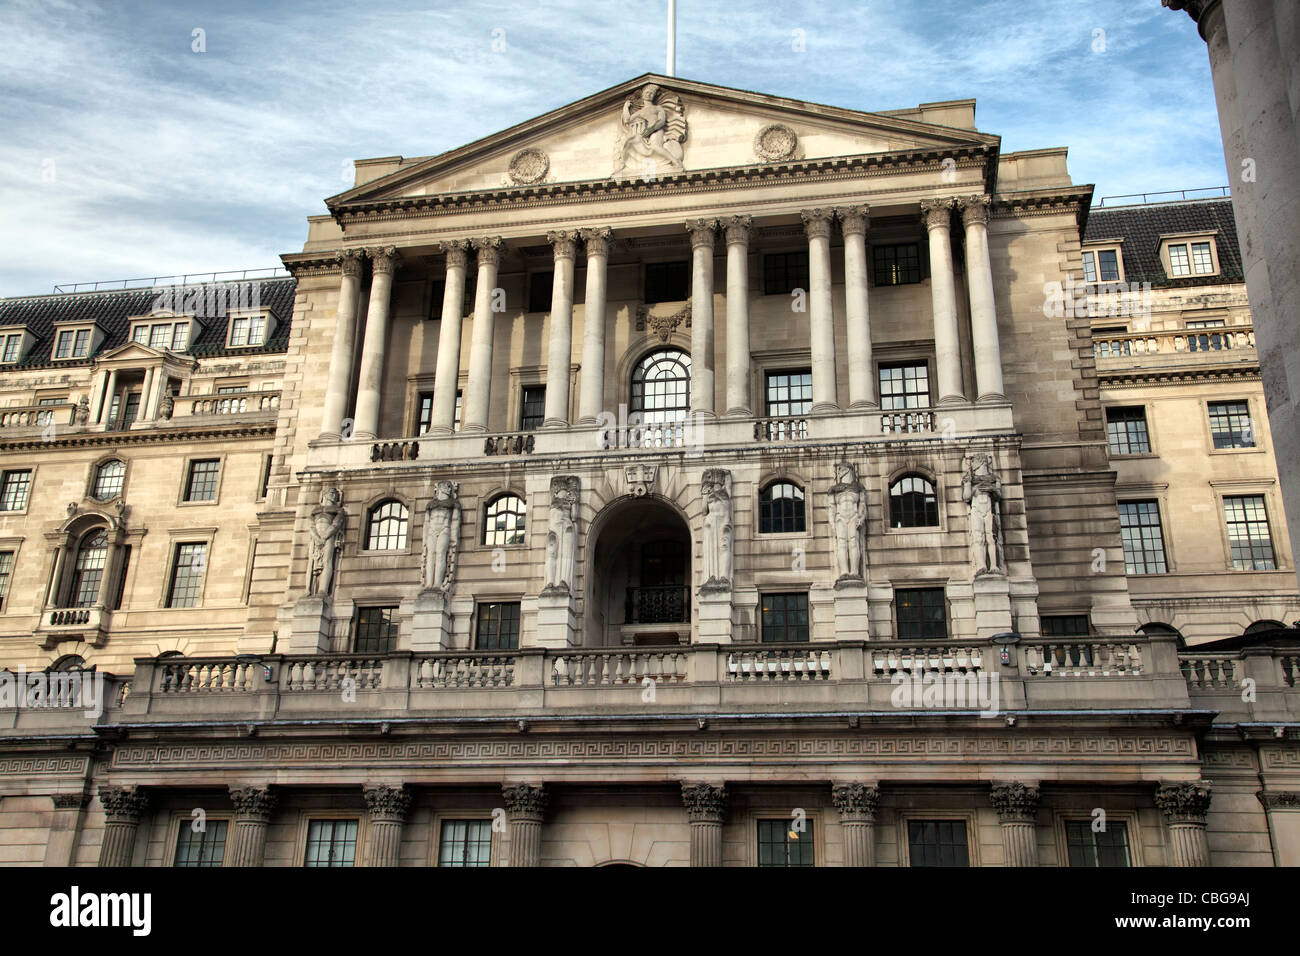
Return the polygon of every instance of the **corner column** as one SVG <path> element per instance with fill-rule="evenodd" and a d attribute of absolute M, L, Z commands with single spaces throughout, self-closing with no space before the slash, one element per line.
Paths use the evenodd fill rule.
<path fill-rule="evenodd" d="M 342 274 L 340 286 L 326 390 L 323 405 L 321 438 L 336 440 L 340 438 L 346 412 L 355 344 L 357 306 L 363 262 L 361 251 L 349 248 L 336 253 L 335 258 L 339 262 Z"/>
<path fill-rule="evenodd" d="M 727 246 L 726 301 L 726 416 L 752 417 L 750 390 L 750 360 L 748 245 L 753 217 L 746 215 L 729 217 L 723 221 Z"/>
<path fill-rule="evenodd" d="M 356 406 L 354 435 L 359 439 L 368 440 L 378 437 L 385 354 L 391 303 L 391 290 L 394 272 L 400 267 L 401 259 L 394 246 L 369 250 L 372 261 L 372 282 L 364 336 Z"/>
<path fill-rule="evenodd" d="M 554 263 L 551 311 L 549 321 L 549 340 L 547 356 L 547 373 L 545 385 L 544 427 L 566 427 L 569 423 L 569 388 L 572 359 L 572 327 L 574 292 L 574 268 L 578 235 L 577 231 L 551 231 L 546 236 L 553 247 Z"/>
<path fill-rule="evenodd" d="M 608 247 L 611 235 L 610 228 L 581 229 L 580 234 L 586 246 L 586 289 L 583 312 L 584 319 L 583 344 L 580 375 L 579 420 L 581 424 L 596 424 L 603 409 L 604 399 L 605 339 Z"/>
<path fill-rule="evenodd" d="M 278 802 L 278 794 L 270 787 L 238 787 L 230 786 L 229 793 L 235 810 L 233 846 L 225 865 L 240 867 L 260 867 L 264 865 L 265 843 L 267 830 L 271 816 Z"/>
<path fill-rule="evenodd" d="M 846 313 L 850 408 L 877 408 L 876 381 L 872 363 L 868 281 L 865 235 L 869 225 L 870 208 L 867 204 L 837 208 L 836 213 L 840 220 L 844 244 Z"/>
<path fill-rule="evenodd" d="M 828 209 L 812 209 L 801 212 L 809 245 L 809 294 L 808 299 L 812 368 L 813 412 L 834 411 L 838 409 L 834 322 L 831 292 L 831 271 L 830 242 L 832 211 Z"/>
<path fill-rule="evenodd" d="M 987 229 L 991 198 L 986 195 L 965 197 L 959 201 L 965 232 L 966 269 L 971 311 L 971 326 L 978 401 L 993 402 L 1005 401 L 998 329 Z"/>
<path fill-rule="evenodd" d="M 844 852 L 844 867 L 874 867 L 874 821 L 879 799 L 879 791 L 877 787 L 859 783 L 835 785 L 832 789 L 832 800 L 840 815 Z"/>
<path fill-rule="evenodd" d="M 1300 866 L 1300 791 L 1278 791 L 1260 790 L 1256 795 L 1265 811 L 1275 866 Z"/>
<path fill-rule="evenodd" d="M 922 201 L 920 205 L 928 233 L 933 320 L 938 388 L 938 404 L 964 403 L 966 399 L 962 385 L 959 339 L 950 232 L 951 211 L 955 204 L 952 198 Z"/>
<path fill-rule="evenodd" d="M 1201 867 L 1210 865 L 1206 833 L 1208 808 L 1211 800 L 1211 786 L 1209 781 L 1202 780 L 1194 783 L 1167 784 L 1159 787 L 1155 799 L 1156 805 L 1164 814 L 1169 835 L 1170 858 L 1167 864 L 1179 867 Z"/>
<path fill-rule="evenodd" d="M 710 218 L 687 221 L 686 228 L 690 232 L 692 249 L 691 366 L 690 407 L 692 414 L 714 417 L 714 325 L 713 302 L 714 271 L 713 267 L 716 221 Z"/>
<path fill-rule="evenodd" d="M 682 785 L 682 796 L 690 825 L 690 867 L 720 867 L 722 863 L 722 825 L 725 812 L 727 795 L 723 787 L 706 784 Z"/>
<path fill-rule="evenodd" d="M 135 838 L 139 823 L 148 803 L 147 793 L 135 787 L 119 787 L 101 786 L 97 792 L 106 816 L 98 866 L 103 867 L 127 867 L 132 865 Z"/>
<path fill-rule="evenodd" d="M 1039 866 L 1036 836 L 1036 823 L 1040 792 L 1038 788 L 1018 782 L 1002 785 L 994 785 L 992 792 L 992 801 L 999 818 L 1004 850 L 1005 866 Z"/>
<path fill-rule="evenodd" d="M 373 867 L 395 867 L 399 865 L 403 825 L 411 802 L 411 792 L 403 785 L 394 786 L 381 784 L 364 787 L 363 794 L 369 813 L 369 833 L 367 853 L 367 865 Z"/>
<path fill-rule="evenodd" d="M 503 794 L 511 835 L 509 865 L 513 867 L 536 867 L 540 865 L 540 835 L 548 796 L 541 786 L 520 784 L 503 788 Z"/>
<path fill-rule="evenodd" d="M 487 431 L 493 358 L 494 332 L 493 293 L 495 288 L 502 243 L 501 237 L 484 237 L 471 240 L 471 245 L 476 250 L 478 267 L 473 328 L 471 342 L 468 393 L 464 399 L 462 431 Z"/>
<path fill-rule="evenodd" d="M 105 423 L 112 409 L 114 395 L 116 391 L 117 372 L 116 368 L 109 371 L 107 385 L 103 401 L 99 411 L 99 415 L 95 422 L 97 424 Z"/>

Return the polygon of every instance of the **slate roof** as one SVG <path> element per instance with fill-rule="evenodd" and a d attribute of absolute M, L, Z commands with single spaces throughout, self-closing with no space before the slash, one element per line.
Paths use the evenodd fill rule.
<path fill-rule="evenodd" d="M 1150 282 L 1152 286 L 1168 288 L 1222 284 L 1226 282 L 1245 282 L 1231 200 L 1217 198 L 1119 207 L 1095 207 L 1089 212 L 1084 242 L 1121 238 L 1125 282 Z M 1196 232 L 1216 233 L 1216 245 L 1220 263 L 1220 275 L 1168 278 L 1160 259 L 1160 236 Z"/>
<path fill-rule="evenodd" d="M 129 341 L 131 316 L 148 315 L 167 287 L 152 286 L 142 288 L 0 299 L 0 326 L 24 325 L 38 338 L 18 363 L 0 366 L 0 370 L 87 366 L 95 358 Z M 262 346 L 228 349 L 226 345 L 228 317 L 222 309 L 219 315 L 198 314 L 202 329 L 185 353 L 198 358 L 227 355 L 233 356 L 287 351 L 296 284 L 292 276 L 272 279 L 236 280 L 203 284 L 202 289 L 217 301 L 227 300 L 233 305 L 267 306 L 278 318 L 275 331 Z M 105 338 L 95 353 L 85 359 L 51 361 L 55 322 L 97 321 L 105 331 Z M 176 312 L 184 312 L 183 301 L 177 303 Z"/>

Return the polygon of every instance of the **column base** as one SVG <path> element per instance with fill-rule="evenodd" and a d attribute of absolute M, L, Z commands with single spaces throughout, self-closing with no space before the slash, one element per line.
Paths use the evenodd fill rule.
<path fill-rule="evenodd" d="M 713 408 L 690 408 L 690 415 L 694 418 L 712 420 L 716 419 L 718 416 Z"/>
<path fill-rule="evenodd" d="M 545 419 L 541 428 L 546 429 L 566 429 L 571 426 L 567 419 Z"/>
<path fill-rule="evenodd" d="M 463 423 L 461 429 L 461 433 L 484 433 L 488 430 L 486 424 L 470 423 Z"/>
<path fill-rule="evenodd" d="M 751 409 L 744 407 L 728 409 L 724 414 L 723 418 L 749 418 L 754 417 Z"/>
<path fill-rule="evenodd" d="M 424 434 L 417 437 L 442 437 L 449 436 L 455 433 L 453 428 L 445 426 L 431 426 Z"/>
<path fill-rule="evenodd" d="M 411 650 L 417 652 L 451 650 L 452 618 L 448 604 L 449 600 L 444 591 L 428 589 L 419 593 L 414 601 Z"/>
<path fill-rule="evenodd" d="M 1005 404 L 1008 400 L 1004 393 L 986 393 L 980 395 L 975 404 Z"/>
<path fill-rule="evenodd" d="M 323 431 L 317 437 L 316 441 L 327 442 L 337 442 L 342 440 L 341 433 L 335 432 Z"/>
<path fill-rule="evenodd" d="M 879 402 L 875 400 L 858 400 L 850 403 L 849 410 L 880 410 Z"/>
<path fill-rule="evenodd" d="M 326 598 L 314 595 L 308 595 L 299 599 L 293 610 L 292 625 L 288 653 L 299 654 L 310 654 L 325 653 L 329 651 L 330 637 L 330 620 L 328 612 L 332 603 Z"/>
<path fill-rule="evenodd" d="M 360 430 L 354 432 L 352 437 L 354 441 L 360 441 L 364 442 L 369 441 L 379 441 L 379 436 L 375 433 Z"/>
<path fill-rule="evenodd" d="M 815 403 L 810 408 L 810 413 L 827 413 L 840 411 L 840 407 L 835 403 L 829 403 L 825 402 Z"/>
<path fill-rule="evenodd" d="M 937 403 L 938 406 L 956 406 L 960 405 L 964 406 L 970 404 L 969 400 L 962 394 L 942 396 Z"/>

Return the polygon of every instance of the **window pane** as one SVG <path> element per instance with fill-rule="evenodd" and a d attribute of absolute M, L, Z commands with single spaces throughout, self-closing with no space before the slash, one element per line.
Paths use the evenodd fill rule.
<path fill-rule="evenodd" d="M 909 846 L 909 861 L 911 866 L 968 867 L 969 861 L 965 821 L 957 820 L 910 820 L 908 824 Z"/>
<path fill-rule="evenodd" d="M 805 642 L 809 640 L 809 623 L 808 602 L 807 593 L 787 593 L 785 594 L 766 594 L 762 596 L 761 607 L 761 641 L 766 642 Z"/>
<path fill-rule="evenodd" d="M 443 820 L 441 828 L 438 866 L 449 867 L 490 867 L 491 839 L 491 820 Z"/>
<path fill-rule="evenodd" d="M 797 289 L 808 290 L 809 260 L 807 250 L 803 251 L 763 254 L 764 295 L 782 294 L 787 295 Z"/>
<path fill-rule="evenodd" d="M 167 607 L 178 608 L 193 607 L 197 605 L 201 589 L 206 563 L 206 542 L 178 544 L 177 549 Z"/>
<path fill-rule="evenodd" d="M 7 597 L 13 570 L 14 556 L 14 551 L 0 551 L 0 611 L 6 610 L 7 602 Z"/>
<path fill-rule="evenodd" d="M 890 487 L 890 520 L 892 528 L 937 527 L 939 522 L 936 493 L 933 484 L 922 476 L 904 476 Z"/>
<path fill-rule="evenodd" d="M 309 825 L 304 865 L 308 867 L 354 867 L 358 824 L 357 820 L 312 820 Z"/>
<path fill-rule="evenodd" d="M 1126 824 L 1122 822 L 1108 822 L 1105 830 L 1098 832 L 1092 831 L 1092 821 L 1066 821 L 1066 829 L 1069 859 L 1068 864 L 1073 867 L 1126 867 L 1130 865 Z"/>
<path fill-rule="evenodd" d="M 358 608 L 356 630 L 353 650 L 358 653 L 388 653 L 396 648 L 399 627 L 396 606 L 380 607 Z"/>
<path fill-rule="evenodd" d="M 537 313 L 547 313 L 551 310 L 554 275 L 553 271 L 531 273 L 529 277 L 529 301 L 527 311 Z"/>
<path fill-rule="evenodd" d="M 1210 245 L 1207 241 L 1203 243 L 1193 243 L 1191 247 L 1193 268 L 1194 274 L 1209 274 L 1214 272 L 1213 262 Z"/>
<path fill-rule="evenodd" d="M 79 608 L 91 607 L 98 603 L 101 580 L 106 562 L 108 547 L 107 532 L 99 530 L 87 534 L 82 540 L 77 552 L 75 563 L 70 606 Z"/>
<path fill-rule="evenodd" d="M 1041 619 L 1041 632 L 1044 637 L 1085 637 L 1090 635 L 1088 615 L 1043 615 Z"/>
<path fill-rule="evenodd" d="M 763 867 L 815 867 L 814 821 L 804 818 L 798 825 L 801 829 L 795 829 L 796 823 L 792 820 L 758 820 L 758 866 Z"/>
<path fill-rule="evenodd" d="M 102 464 L 97 468 L 92 497 L 102 501 L 107 500 L 121 493 L 123 487 L 125 471 L 125 463 L 119 460 L 113 460 Z"/>
<path fill-rule="evenodd" d="M 661 263 L 646 263 L 645 268 L 645 291 L 644 302 L 648 304 L 684 301 L 690 297 L 690 263 L 686 261 Z"/>
<path fill-rule="evenodd" d="M 526 505 L 522 499 L 512 494 L 504 494 L 492 500 L 486 508 L 483 544 L 488 545 L 507 545 L 522 544 L 525 539 Z"/>
<path fill-rule="evenodd" d="M 189 327 L 188 323 L 182 323 L 175 324 L 173 330 L 171 340 L 171 349 L 174 351 L 184 351 L 188 345 Z"/>
<path fill-rule="evenodd" d="M 1097 282 L 1097 274 L 1095 262 L 1095 253 L 1090 251 L 1082 253 L 1082 259 L 1084 271 L 1084 277 L 1086 282 Z"/>
<path fill-rule="evenodd" d="M 944 591 L 941 587 L 920 589 L 898 589 L 895 593 L 898 624 L 898 639 L 906 640 L 946 639 L 946 613 Z"/>
<path fill-rule="evenodd" d="M 905 363 L 879 366 L 881 410 L 892 410 L 930 407 L 929 389 L 928 368 L 927 363 Z"/>
<path fill-rule="evenodd" d="M 220 462 L 217 458 L 191 461 L 185 501 L 212 501 L 216 499 L 217 482 Z"/>
<path fill-rule="evenodd" d="M 892 286 L 921 282 L 919 246 L 913 242 L 908 244 L 873 246 L 873 261 L 875 282 L 875 286 Z"/>
<path fill-rule="evenodd" d="M 265 317 L 260 315 L 250 318 L 249 325 L 248 344 L 253 345 L 260 345 L 264 343 L 265 334 Z"/>
<path fill-rule="evenodd" d="M 242 346 L 247 344 L 248 338 L 249 320 L 246 318 L 236 318 L 231 322 L 230 346 Z"/>
<path fill-rule="evenodd" d="M 1114 282 L 1119 280 L 1119 272 L 1116 252 L 1112 250 L 1100 250 L 1097 257 L 1100 270 L 1100 274 L 1102 282 Z"/>
<path fill-rule="evenodd" d="M 520 603 L 484 603 L 477 606 L 476 648 L 482 650 L 512 650 L 518 648 L 520 618 Z"/>
<path fill-rule="evenodd" d="M 1163 573 L 1167 571 L 1158 503 L 1154 500 L 1119 502 L 1120 524 L 1127 574 Z"/>
<path fill-rule="evenodd" d="M 1208 404 L 1210 427 L 1215 449 L 1255 447 L 1253 424 L 1250 414 L 1248 403 L 1244 401 L 1231 401 L 1229 402 L 1213 402 Z"/>
<path fill-rule="evenodd" d="M 74 357 L 84 357 L 88 355 L 89 350 L 90 330 L 77 330 L 75 334 L 75 342 L 73 348 L 73 353 Z"/>
<path fill-rule="evenodd" d="M 642 422 L 647 425 L 658 425 L 684 422 L 690 408 L 690 357 L 679 349 L 660 349 L 642 358 L 634 370 L 631 383 L 631 411 L 640 414 Z M 654 441 L 648 433 L 645 440 Z"/>
<path fill-rule="evenodd" d="M 56 348 L 56 358 L 66 358 L 71 357 L 74 339 L 72 330 L 67 330 L 59 332 Z"/>
<path fill-rule="evenodd" d="M 164 349 L 170 341 L 171 333 L 171 324 L 166 325 L 160 324 L 151 327 L 149 345 L 154 348 L 160 349 Z"/>
<path fill-rule="evenodd" d="M 1189 275 L 1191 271 L 1189 262 L 1187 244 L 1182 244 L 1168 246 L 1171 269 L 1171 275 L 1176 277 Z"/>
<path fill-rule="evenodd" d="M 223 865 L 228 826 L 227 820 L 207 820 L 204 830 L 194 833 L 192 820 L 181 820 L 174 862 L 176 867 L 219 867 Z"/>
<path fill-rule="evenodd" d="M 545 386 L 530 386 L 523 388 L 521 398 L 521 417 L 520 430 L 525 431 L 531 431 L 540 428 L 544 421 L 545 399 Z"/>
<path fill-rule="evenodd" d="M 1223 499 L 1233 567 L 1239 570 L 1275 570 L 1276 567 L 1265 503 L 1263 496 L 1230 496 Z"/>
<path fill-rule="evenodd" d="M 408 510 L 401 502 L 389 500 L 380 504 L 370 511 L 367 544 L 368 550 L 401 550 L 407 547 L 408 521 Z"/>
<path fill-rule="evenodd" d="M 31 471 L 26 469 L 21 471 L 8 471 L 3 474 L 3 482 L 0 486 L 0 511 L 9 511 L 22 510 L 27 504 L 31 480 Z"/>
<path fill-rule="evenodd" d="M 760 495 L 760 533 L 781 533 L 804 532 L 806 528 L 805 497 L 803 490 L 793 483 L 787 482 L 775 482 L 764 489 Z"/>
<path fill-rule="evenodd" d="M 432 422 L 433 392 L 420 392 L 418 398 L 417 427 L 417 435 L 425 435 L 431 427 Z"/>
<path fill-rule="evenodd" d="M 1106 410 L 1108 440 L 1110 453 L 1116 455 L 1147 453 L 1151 451 L 1144 407 L 1127 407 L 1125 408 L 1110 408 Z"/>

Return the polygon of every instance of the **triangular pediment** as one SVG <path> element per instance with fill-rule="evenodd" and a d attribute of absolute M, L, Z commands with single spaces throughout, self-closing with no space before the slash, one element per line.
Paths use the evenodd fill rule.
<path fill-rule="evenodd" d="M 133 341 L 128 342 L 106 351 L 96 356 L 96 362 L 139 361 L 152 361 L 166 356 L 167 352 Z"/>
<path fill-rule="evenodd" d="M 651 74 L 645 75 L 446 153 L 414 161 L 405 161 L 395 170 L 327 200 L 329 207 L 406 198 L 640 177 L 845 156 L 997 146 L 1000 138 L 968 128 L 921 121 L 897 114 L 856 111 Z"/>

